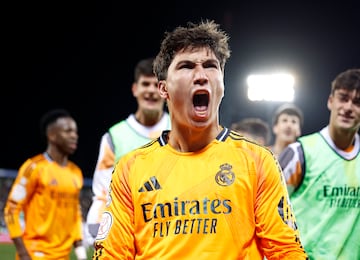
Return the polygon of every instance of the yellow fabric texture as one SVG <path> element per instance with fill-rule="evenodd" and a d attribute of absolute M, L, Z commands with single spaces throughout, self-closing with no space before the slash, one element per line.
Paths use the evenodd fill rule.
<path fill-rule="evenodd" d="M 295 226 L 295 219 L 289 202 L 286 188 L 281 171 L 270 150 L 252 142 L 232 131 L 226 138 L 215 140 L 199 152 L 180 153 L 168 145 L 161 146 L 157 140 L 148 145 L 129 153 L 118 162 L 113 173 L 108 204 L 104 212 L 95 245 L 94 259 L 242 259 L 261 260 L 266 255 L 268 259 L 305 259 L 306 255 L 299 241 L 299 233 Z M 288 258 L 288 251 L 295 252 L 297 258 Z"/>

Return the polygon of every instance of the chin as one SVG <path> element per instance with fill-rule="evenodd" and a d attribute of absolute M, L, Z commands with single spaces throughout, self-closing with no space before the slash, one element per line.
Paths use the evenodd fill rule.
<path fill-rule="evenodd" d="M 192 126 L 199 129 L 207 128 L 210 125 L 208 121 L 206 120 L 201 121 L 197 120 L 195 120 L 194 122 L 193 120 Z"/>

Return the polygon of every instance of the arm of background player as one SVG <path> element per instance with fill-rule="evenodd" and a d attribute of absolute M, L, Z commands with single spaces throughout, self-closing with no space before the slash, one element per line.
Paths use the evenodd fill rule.
<path fill-rule="evenodd" d="M 302 147 L 300 143 L 296 141 L 296 143 L 291 144 L 280 154 L 278 159 L 284 175 L 286 181 L 289 194 L 291 194 L 299 187 L 302 182 L 304 175 L 304 155 Z"/>
<path fill-rule="evenodd" d="M 99 153 L 95 170 L 92 182 L 93 200 L 88 212 L 86 221 L 88 230 L 84 233 L 91 236 L 86 238 L 88 243 L 92 245 L 93 240 L 96 236 L 99 225 L 101 219 L 101 215 L 106 203 L 112 173 L 115 161 L 115 157 L 112 144 L 110 135 L 106 132 L 101 139 Z"/>
<path fill-rule="evenodd" d="M 24 206 L 32 195 L 35 188 L 36 188 L 37 178 L 38 174 L 37 173 L 36 164 L 31 161 L 32 160 L 27 160 L 20 168 L 17 176 L 13 184 L 8 197 L 5 208 L 4 213 L 5 220 L 7 227 L 9 231 L 9 234 L 13 241 L 20 259 L 31 259 L 24 244 L 22 237 L 23 233 L 23 229 L 21 225 L 20 219 L 20 215 L 24 207 Z"/>

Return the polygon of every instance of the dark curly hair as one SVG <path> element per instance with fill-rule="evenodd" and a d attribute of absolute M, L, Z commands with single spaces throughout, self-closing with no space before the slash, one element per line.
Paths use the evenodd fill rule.
<path fill-rule="evenodd" d="M 71 115 L 66 109 L 58 108 L 59 109 L 54 109 L 50 110 L 43 115 L 40 120 L 40 130 L 41 136 L 44 142 L 47 140 L 47 130 L 49 126 L 53 123 L 57 121 L 57 119 L 67 117 L 72 117 Z"/>
<path fill-rule="evenodd" d="M 338 89 L 356 90 L 358 93 L 360 90 L 360 69 L 354 69 L 349 69 L 337 75 L 335 79 L 332 81 L 331 86 L 331 94 L 332 94 Z"/>
<path fill-rule="evenodd" d="M 171 32 L 165 32 L 164 38 L 161 43 L 160 50 L 154 61 L 154 72 L 158 79 L 159 80 L 165 80 L 167 77 L 167 71 L 174 57 L 179 51 L 183 50 L 207 47 L 212 50 L 219 61 L 222 70 L 224 71 L 225 64 L 231 53 L 228 42 L 229 36 L 219 28 L 219 25 L 212 20 L 206 20 L 197 24 L 190 22 L 188 22 L 186 27 L 181 26 L 177 27 Z"/>

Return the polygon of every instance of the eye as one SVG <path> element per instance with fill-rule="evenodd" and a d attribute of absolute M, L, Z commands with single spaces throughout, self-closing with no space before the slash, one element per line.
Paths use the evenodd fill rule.
<path fill-rule="evenodd" d="M 182 65 L 178 68 L 183 69 L 189 69 L 193 67 L 188 64 L 184 64 Z"/>
<path fill-rule="evenodd" d="M 353 100 L 352 101 L 353 104 L 357 106 L 360 106 L 360 95 L 358 92 L 357 94 Z"/>
<path fill-rule="evenodd" d="M 178 66 L 178 69 L 190 69 L 194 68 L 195 64 L 192 63 L 187 61 L 183 61 L 185 62 L 181 62 Z"/>
<path fill-rule="evenodd" d="M 347 101 L 348 100 L 348 96 L 346 95 L 340 94 L 338 97 L 340 101 Z"/>
<path fill-rule="evenodd" d="M 215 61 L 211 60 L 206 62 L 203 64 L 204 69 L 205 68 L 218 68 L 218 63 Z"/>

